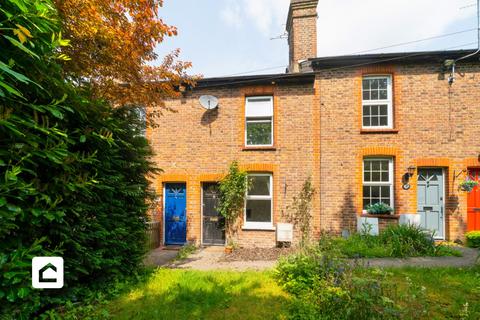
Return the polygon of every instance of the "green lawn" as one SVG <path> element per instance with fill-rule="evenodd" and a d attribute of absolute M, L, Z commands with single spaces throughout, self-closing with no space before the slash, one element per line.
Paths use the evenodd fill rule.
<path fill-rule="evenodd" d="M 270 319 L 279 317 L 286 312 L 288 297 L 278 286 L 268 273 L 252 272 L 207 272 L 158 269 L 148 281 L 113 301 L 106 306 L 109 313 L 115 319 L 213 319 Z"/>
<path fill-rule="evenodd" d="M 431 319 L 463 319 L 480 319 L 480 266 L 474 268 L 415 268 L 387 269 L 392 275 L 392 280 L 398 287 L 400 293 L 406 285 L 407 277 L 414 283 L 425 288 L 427 307 L 429 314 L 426 318 Z"/>
<path fill-rule="evenodd" d="M 227 319 L 285 319 L 288 314 L 290 297 L 277 285 L 270 272 L 257 272 L 199 271 L 158 269 L 141 283 L 134 286 L 118 297 L 101 306 L 97 305 L 88 314 L 95 319 L 106 316 L 115 319 Z M 440 268 L 431 269 L 425 268 L 415 268 L 387 269 L 388 275 L 386 280 L 394 284 L 398 291 L 397 296 L 400 301 L 409 281 L 415 284 L 424 294 L 415 305 L 404 306 L 411 310 L 412 317 L 427 319 L 480 319 L 480 267 L 468 269 Z M 376 273 L 374 269 L 359 270 L 355 274 L 361 277 L 362 273 Z"/>

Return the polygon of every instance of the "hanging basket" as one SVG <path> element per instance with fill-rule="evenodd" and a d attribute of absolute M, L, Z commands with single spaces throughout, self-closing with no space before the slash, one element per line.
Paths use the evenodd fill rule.
<path fill-rule="evenodd" d="M 475 187 L 479 185 L 479 182 L 473 180 L 467 179 L 459 184 L 459 189 L 466 192 L 471 192 Z"/>

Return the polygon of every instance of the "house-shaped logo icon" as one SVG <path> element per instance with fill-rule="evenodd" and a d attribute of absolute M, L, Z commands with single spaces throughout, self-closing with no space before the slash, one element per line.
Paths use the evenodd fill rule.
<path fill-rule="evenodd" d="M 32 260 L 32 286 L 35 288 L 51 288 L 62 288 L 64 283 L 63 268 L 63 257 L 34 257 Z"/>

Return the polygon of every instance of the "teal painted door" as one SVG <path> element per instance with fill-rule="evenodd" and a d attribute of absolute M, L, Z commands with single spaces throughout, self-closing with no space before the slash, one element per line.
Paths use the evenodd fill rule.
<path fill-rule="evenodd" d="M 424 169 L 418 169 L 417 190 L 418 193 L 417 198 L 417 209 L 421 219 L 421 227 L 434 233 L 434 238 L 439 239 L 444 239 L 444 188 L 443 169 Z"/>
<path fill-rule="evenodd" d="M 170 245 L 183 245 L 186 241 L 186 185 L 183 183 L 167 183 L 165 186 L 165 244 Z"/>

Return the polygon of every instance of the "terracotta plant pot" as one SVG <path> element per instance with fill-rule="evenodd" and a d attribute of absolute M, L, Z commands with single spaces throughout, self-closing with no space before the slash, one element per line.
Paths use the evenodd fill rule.
<path fill-rule="evenodd" d="M 231 254 L 233 251 L 233 247 L 229 246 L 226 246 L 224 249 L 225 254 Z"/>

